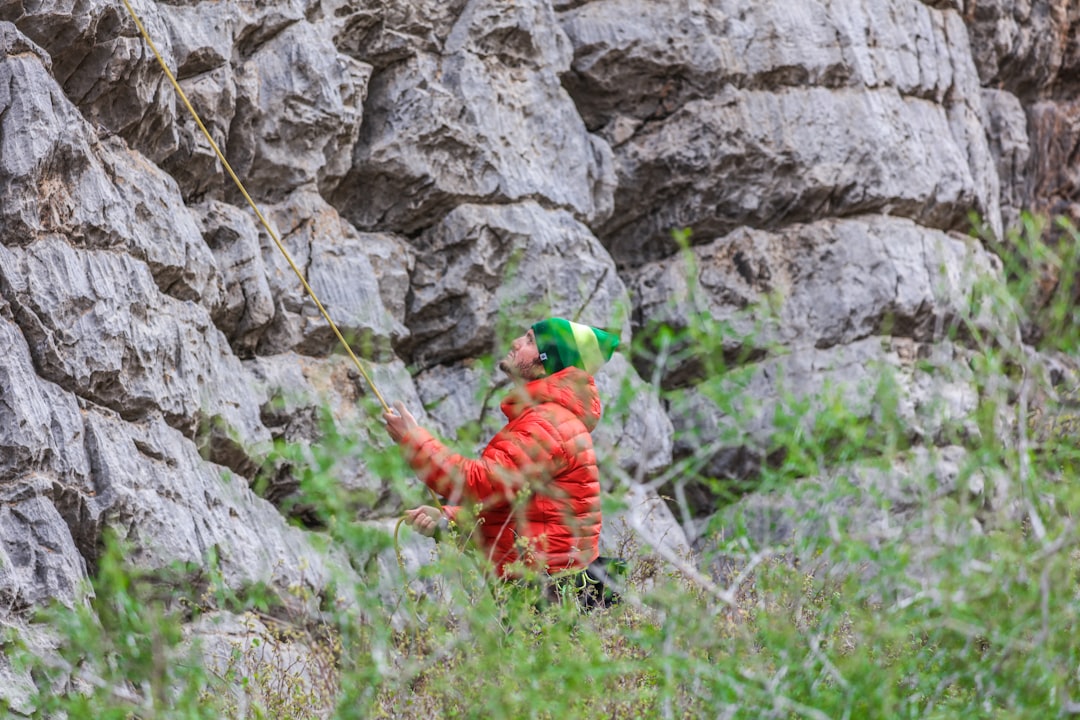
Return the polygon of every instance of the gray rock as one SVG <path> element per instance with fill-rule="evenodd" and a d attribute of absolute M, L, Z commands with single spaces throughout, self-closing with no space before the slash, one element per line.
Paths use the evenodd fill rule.
<path fill-rule="evenodd" d="M 46 50 L 52 59 L 52 75 L 63 88 L 63 92 L 93 125 L 120 135 L 132 146 L 156 162 L 168 156 L 176 147 L 175 103 L 166 78 L 123 6 L 105 2 L 72 2 L 68 0 L 53 0 L 36 5 L 10 0 L 0 5 L 0 19 L 13 21 L 22 32 Z M 155 4 L 134 0 L 132 4 L 167 63 L 172 64 L 173 59 L 166 29 Z"/>
<path fill-rule="evenodd" d="M 1080 102 L 1071 99 L 1063 102 L 1044 101 L 1031 104 L 1027 108 L 1031 153 L 1030 190 L 1027 205 L 1035 212 L 1050 216 L 1055 215 L 1064 215 L 1076 225 L 1080 224 L 1080 180 L 1072 155 L 1080 140 Z"/>
<path fill-rule="evenodd" d="M 263 259 L 258 229 L 253 213 L 219 201 L 209 201 L 194 209 L 200 215 L 202 235 L 220 270 L 217 278 L 220 284 L 219 291 L 222 301 L 211 310 L 214 324 L 227 337 L 234 352 L 241 357 L 251 355 L 263 333 L 274 318 L 275 309 L 274 298 L 268 280 L 269 272 Z"/>
<path fill-rule="evenodd" d="M 4 229 L 3 244 L 24 244 L 52 229 L 70 230 L 70 225 L 98 227 L 91 221 L 82 220 L 81 214 L 93 216 L 92 212 L 77 212 L 93 202 L 87 195 L 102 184 L 90 173 L 79 173 L 91 153 L 86 139 L 91 131 L 51 78 L 48 56 L 9 23 L 1 23 L 0 38 L 3 43 L 4 56 L 0 64 L 0 143 L 0 211 Z M 69 161 L 54 168 L 45 162 L 50 158 Z M 39 186 L 50 189 L 48 197 L 38 192 Z M 85 174 L 92 175 L 84 182 Z"/>
<path fill-rule="evenodd" d="M 212 257 L 201 238 L 192 215 L 183 204 L 175 183 L 163 172 L 115 138 L 100 142 L 89 125 L 60 93 L 39 57 L 27 51 L 0 61 L 0 128 L 3 146 L 0 160 L 0 219 L 5 229 L 2 240 L 7 245 L 22 245 L 48 234 L 61 233 L 77 244 L 103 248 L 122 248 L 147 263 L 160 289 L 182 300 L 201 299 L 211 305 L 217 300 L 210 294 L 216 271 Z M 4 36 L 16 51 L 20 46 L 16 31 L 8 24 Z"/>
<path fill-rule="evenodd" d="M 592 434 L 600 461 L 613 459 L 624 472 L 640 479 L 653 475 L 672 464 L 673 428 L 661 402 L 657 387 L 642 380 L 623 353 L 616 353 L 595 377 L 603 406 L 603 415 L 600 423 Z"/>
<path fill-rule="evenodd" d="M 618 184 L 615 215 L 597 233 L 620 266 L 636 265 L 671 254 L 678 248 L 669 237 L 670 229 L 688 227 L 698 239 L 724 233 L 740 225 L 772 227 L 834 215 L 880 212 L 907 217 L 926 226 L 943 229 L 967 229 L 970 209 L 985 211 L 997 201 L 980 195 L 983 183 L 976 182 L 968 163 L 968 149 L 953 138 L 949 115 L 941 106 L 918 98 L 903 97 L 893 90 L 860 91 L 793 88 L 783 93 L 729 89 L 716 98 L 691 102 L 661 123 L 652 124 L 617 149 Z"/>
<path fill-rule="evenodd" d="M 0 485 L 22 476 L 31 471 L 40 471 L 66 478 L 86 478 L 90 472 L 84 449 L 83 423 L 75 397 L 54 384 L 37 377 L 29 348 L 6 303 L 0 300 L 0 347 L 6 348 L 0 368 Z"/>
<path fill-rule="evenodd" d="M 368 373 L 371 380 L 379 390 L 385 401 L 392 406 L 397 401 L 404 402 L 418 420 L 427 421 L 428 417 L 426 410 L 421 404 L 418 390 L 410 368 L 400 360 L 394 360 L 386 363 L 368 364 Z M 369 403 L 374 399 L 366 383 L 362 387 Z M 379 420 L 381 426 L 381 416 Z"/>
<path fill-rule="evenodd" d="M 617 511 L 604 514 L 600 543 L 600 555 L 619 558 L 631 561 L 658 551 L 667 556 L 672 556 L 689 561 L 692 554 L 691 545 L 682 526 L 678 522 L 668 506 L 655 490 L 638 484 L 630 484 L 620 498 L 625 507 Z"/>
<path fill-rule="evenodd" d="M 1001 204 L 1001 188 L 996 166 L 996 159 L 987 141 L 987 128 L 990 124 L 989 115 L 980 97 L 973 91 L 969 101 L 947 105 L 949 126 L 955 141 L 965 154 L 967 167 L 970 171 L 977 198 L 969 212 L 968 224 L 954 229 L 970 230 L 973 214 L 993 237 L 1004 238 Z"/>
<path fill-rule="evenodd" d="M 890 463 L 868 462 L 853 464 L 769 493 L 755 493 L 720 511 L 709 523 L 710 531 L 695 539 L 694 546 L 708 558 L 733 539 L 744 538 L 751 550 L 791 553 L 808 572 L 855 573 L 872 577 L 878 570 L 872 563 L 853 567 L 832 549 L 837 542 L 855 542 L 871 551 L 892 550 L 907 558 L 904 567 L 910 577 L 934 582 L 933 556 L 967 545 L 984 532 L 982 523 L 968 519 L 984 504 L 984 478 L 964 472 L 967 451 L 957 445 L 929 450 L 920 447 L 891 459 Z M 967 508 L 970 512 L 957 512 L 957 506 Z"/>
<path fill-rule="evenodd" d="M 407 319 L 413 338 L 403 349 L 421 368 L 505 350 L 495 339 L 518 337 L 534 322 L 553 314 L 600 327 L 622 326 L 620 334 L 628 346 L 630 339 L 629 326 L 620 316 L 628 298 L 610 258 L 589 230 L 565 211 L 549 211 L 532 202 L 503 206 L 461 205 L 436 226 L 414 240 L 417 255 Z"/>
<path fill-rule="evenodd" d="M 9 348 L 4 363 L 0 365 L 0 488 L 24 500 L 46 495 L 55 508 L 49 511 L 39 508 L 33 511 L 41 515 L 58 514 L 68 524 L 64 533 L 87 558 L 95 554 L 100 531 L 101 503 L 92 490 L 90 463 L 85 451 L 85 434 L 83 417 L 75 396 L 36 375 L 28 346 L 5 303 L 0 303 L 0 346 Z M 43 522 L 42 531 L 58 536 L 59 530 Z M 59 553 L 57 560 L 64 560 L 64 553 Z"/>
<path fill-rule="evenodd" d="M 591 129 L 607 126 L 621 116 L 644 120 L 662 119 L 691 101 L 715 96 L 726 86 L 774 90 L 792 87 L 892 87 L 902 94 L 942 103 L 958 84 L 956 76 L 967 73 L 978 86 L 969 54 L 956 51 L 957 41 L 947 26 L 949 16 L 915 0 L 813 2 L 802 0 L 783 4 L 757 3 L 750 0 L 720 0 L 706 3 L 693 0 L 643 4 L 627 0 L 607 0 L 583 4 L 560 15 L 560 20 L 574 46 L 574 61 L 566 85 Z"/>
<path fill-rule="evenodd" d="M 100 159 L 100 174 L 95 172 L 94 183 L 100 183 L 102 196 L 109 198 L 111 206 L 102 207 L 101 229 L 111 237 L 111 244 L 121 243 L 133 257 L 145 262 L 161 291 L 178 299 L 199 302 L 212 311 L 220 302 L 218 269 L 213 255 L 203 240 L 196 217 L 184 204 L 175 181 L 136 153 L 129 151 L 118 140 L 103 142 L 96 153 Z"/>
<path fill-rule="evenodd" d="M 0 486 L 0 619 L 6 619 L 54 600 L 70 607 L 85 597 L 88 590 L 86 565 L 64 519 L 47 496 L 54 481 L 45 475 L 30 473 Z"/>
<path fill-rule="evenodd" d="M 177 119 L 178 148 L 160 164 L 176 181 L 186 202 L 193 203 L 208 197 L 218 199 L 225 197 L 225 190 L 234 188 L 234 183 L 222 166 L 214 150 L 185 107 L 183 112 Z M 206 71 L 179 81 L 182 89 L 221 152 L 227 153 L 230 127 L 236 113 L 237 91 L 236 76 L 230 65 Z"/>
<path fill-rule="evenodd" d="M 86 413 L 87 445 L 93 468 L 95 491 L 106 505 L 106 523 L 122 541 L 131 545 L 126 559 L 142 569 L 164 569 L 175 563 L 190 563 L 204 569 L 214 553 L 222 580 L 234 591 L 261 581 L 306 613 L 313 611 L 323 589 L 330 581 L 336 562 L 316 551 L 303 531 L 289 526 L 271 503 L 255 496 L 248 487 L 247 481 L 201 459 L 192 443 L 161 421 L 151 418 L 137 424 L 124 421 L 114 415 L 95 411 Z"/>
<path fill-rule="evenodd" d="M 377 233 L 359 233 L 316 193 L 306 190 L 292 194 L 286 202 L 263 208 L 278 237 L 334 322 L 360 356 L 386 362 L 393 357 L 393 346 L 405 340 L 409 331 L 401 322 L 405 314 L 406 279 L 411 259 L 407 244 L 393 235 Z M 258 353 L 269 354 L 290 350 L 312 355 L 324 355 L 341 348 L 339 341 L 278 248 L 264 233 L 261 239 L 271 292 L 277 306 L 273 322 L 260 339 Z"/>
<path fill-rule="evenodd" d="M 558 72 L 565 70 L 569 62 L 569 46 L 565 35 L 555 22 L 549 3 L 530 1 L 507 6 L 490 0 L 438 2 L 423 0 L 418 2 L 362 0 L 350 3 L 333 2 L 332 15 L 344 19 L 335 41 L 356 58 L 373 62 L 381 68 L 421 53 L 451 55 L 463 49 L 480 57 L 496 59 L 511 67 L 553 68 Z"/>
<path fill-rule="evenodd" d="M 216 143 L 223 151 L 228 148 L 229 130 L 235 114 L 237 90 L 235 75 L 231 62 L 236 34 L 242 31 L 243 13 L 232 5 L 215 3 L 166 4 L 159 8 L 168 32 L 168 37 L 175 61 L 174 71 L 183 91 Z M 186 199 L 194 199 L 212 191 L 218 198 L 226 186 L 231 184 L 211 147 L 187 109 L 179 103 L 176 121 L 178 148 L 161 164 L 178 182 Z"/>
<path fill-rule="evenodd" d="M 157 9 L 167 32 L 168 45 L 175 60 L 173 71 L 177 79 L 184 80 L 227 66 L 231 63 L 234 41 L 238 26 L 242 25 L 243 12 L 233 5 L 204 2 L 164 4 Z"/>
<path fill-rule="evenodd" d="M 1075 71 L 1080 65 L 1080 60 L 1070 42 L 1075 37 L 1080 18 L 1067 0 L 986 0 L 967 7 L 964 15 L 972 40 L 972 55 L 983 85 L 1000 88 L 1025 97 L 1037 94 L 1041 88 L 1053 87 L 1064 96 L 1075 95 L 1077 82 Z"/>
<path fill-rule="evenodd" d="M 202 307 L 160 294 L 146 266 L 124 253 L 75 249 L 55 237 L 41 240 L 24 249 L 0 247 L 0 293 L 12 307 L 13 314 L 27 340 L 37 373 L 77 396 L 112 409 L 132 421 L 159 412 L 190 438 L 200 431 L 210 457 L 247 475 L 254 469 L 249 451 L 269 439 L 240 365 Z"/>
<path fill-rule="evenodd" d="M 363 115 L 363 105 L 371 67 L 339 53 L 327 37 L 311 24 L 300 21 L 265 41 L 238 69 L 236 110 L 228 145 L 230 163 L 254 196 L 276 203 L 302 185 L 316 182 L 323 193 L 332 191 L 348 169 Z"/>
<path fill-rule="evenodd" d="M 237 6 L 239 20 L 235 32 L 235 53 L 241 58 L 249 58 L 256 54 L 261 48 L 291 26 L 304 21 L 315 21 L 320 17 L 321 11 L 319 3 L 314 0 L 284 0 L 283 2 L 270 4 L 245 4 Z"/>
<path fill-rule="evenodd" d="M 6 18 L 0 20 L 0 46 L 5 56 L 5 60 L 14 60 L 17 68 L 20 64 L 20 59 L 28 62 L 27 68 L 32 68 L 38 64 L 44 65 L 45 69 L 51 72 L 52 68 L 52 60 L 48 52 L 28 37 L 15 25 Z M 7 14 L 11 12 L 12 8 L 6 5 L 0 7 L 0 12 Z"/>
<path fill-rule="evenodd" d="M 557 76 L 569 63 L 570 47 L 547 4 L 530 0 L 507 12 L 505 6 L 489 2 L 470 2 L 447 39 L 442 55 L 416 54 L 373 76 L 353 168 L 331 200 L 360 229 L 385 229 L 410 233 L 431 225 L 453 208 L 464 202 L 514 202 L 534 197 L 551 206 L 566 208 L 587 222 L 610 214 L 613 173 L 610 150 L 605 142 L 587 132 Z"/>
<path fill-rule="evenodd" d="M 257 380 L 262 399 L 262 418 L 276 439 L 285 441 L 301 451 L 302 462 L 281 460 L 273 468 L 266 468 L 267 487 L 263 495 L 276 503 L 294 501 L 299 485 L 299 473 L 313 467 L 345 492 L 350 510 L 360 518 L 381 517 L 401 510 L 403 499 L 391 479 L 370 468 L 370 459 L 383 453 L 398 453 L 385 430 L 381 418 L 382 410 L 369 386 L 348 358 L 341 356 L 319 359 L 289 353 L 268 357 L 257 357 L 244 364 Z M 365 371 L 388 403 L 403 401 L 421 423 L 430 423 L 406 368 L 399 360 L 385 364 L 364 363 Z M 303 516 L 316 508 L 302 507 L 293 509 Z"/>
<path fill-rule="evenodd" d="M 967 352 L 946 342 L 924 347 L 904 339 L 872 337 L 828 349 L 798 348 L 786 355 L 738 368 L 673 396 L 668 408 L 675 430 L 675 457 L 696 457 L 695 467 L 705 478 L 740 479 L 756 477 L 767 456 L 783 448 L 782 440 L 808 437 L 802 444 L 827 442 L 819 433 L 840 431 L 837 421 L 852 426 L 867 422 L 871 438 L 892 430 L 887 412 L 895 417 L 901 437 L 931 444 L 949 443 L 958 438 L 978 438 L 978 429 L 969 419 L 978 404 L 978 389 L 965 360 Z M 695 512 L 717 501 L 711 490 L 691 501 Z"/>
<path fill-rule="evenodd" d="M 16 656 L 9 645 L 4 653 L 0 653 L 0 703 L 9 703 L 4 707 L 13 718 L 33 717 L 36 709 L 32 700 L 38 691 L 30 671 L 17 669 L 13 662 Z M 54 654 L 59 642 L 57 634 L 45 625 L 27 622 L 19 618 L 7 618 L 0 613 L 0 635 L 14 639 L 19 645 L 19 649 L 36 658 L 48 657 Z"/>
<path fill-rule="evenodd" d="M 12 718 L 19 718 L 30 717 L 34 709 L 32 699 L 36 689 L 31 674 L 28 670 L 20 670 L 13 667 L 11 659 L 5 654 L 0 656 L 0 703 L 5 703 Z M 0 623 L 0 632 L 11 632 L 4 623 Z"/>
<path fill-rule="evenodd" d="M 293 442 L 304 439 L 312 440 L 319 436 L 320 410 L 331 399 L 321 395 L 308 380 L 308 375 L 325 367 L 324 376 L 333 377 L 334 371 L 326 366 L 332 364 L 335 369 L 342 364 L 335 359 L 316 359 L 289 353 L 282 353 L 270 356 L 257 356 L 244 361 L 244 366 L 254 380 L 260 403 L 262 420 L 271 431 L 275 438 Z M 355 381 L 348 373 L 345 367 L 341 366 L 342 373 L 337 373 L 339 378 L 347 378 L 349 387 L 337 389 L 339 393 L 355 389 Z M 328 389 L 334 390 L 332 382 Z"/>
<path fill-rule="evenodd" d="M 392 64 L 421 53 L 441 53 L 464 8 L 469 4 L 466 0 L 333 0 L 326 3 L 328 15 L 341 20 L 333 39 L 340 50 L 359 60 L 372 63 L 376 68 L 383 69 Z"/>
<path fill-rule="evenodd" d="M 597 1 L 598 0 L 553 0 L 552 4 L 554 9 L 557 11 L 563 11 L 568 10 Z"/>
<path fill-rule="evenodd" d="M 911 338 L 921 343 L 937 341 L 958 330 L 966 333 L 969 320 L 984 330 L 986 326 L 970 316 L 973 292 L 981 280 L 998 276 L 997 261 L 975 241 L 922 227 L 909 220 L 873 215 L 852 219 L 826 220 L 804 225 L 792 225 L 776 233 L 742 228 L 672 259 L 655 262 L 627 274 L 635 303 L 634 314 L 637 331 L 648 328 L 650 337 L 658 324 L 679 333 L 687 332 L 698 313 L 727 325 L 728 334 L 714 339 L 729 358 L 763 353 L 774 347 L 832 347 L 880 334 Z M 701 373 L 700 354 L 672 352 L 660 373 L 665 386 L 681 385 Z M 658 360 L 640 357 L 637 361 L 653 373 Z M 686 351 L 681 344 L 672 351 Z"/>
<path fill-rule="evenodd" d="M 974 206 L 998 235 L 1002 234 L 996 173 L 983 132 L 986 121 L 963 22 L 955 11 L 940 12 L 912 0 L 867 3 L 861 0 L 831 3 L 802 2 L 780 6 L 735 0 L 709 4 L 686 2 L 640 6 L 621 0 L 587 3 L 560 16 L 575 47 L 574 65 L 566 83 L 588 123 L 615 146 L 619 183 L 613 216 L 597 231 L 620 265 L 633 265 L 674 252 L 669 231 L 690 226 L 696 235 L 726 232 L 741 224 L 770 227 L 787 222 L 880 209 L 936 227 L 966 229 L 968 211 Z M 844 174 L 858 164 L 863 174 L 857 180 Z M 886 165 L 901 173 L 890 178 Z"/>
<path fill-rule="evenodd" d="M 987 134 L 1000 181 L 1003 224 L 1007 229 L 1018 228 L 1021 214 L 1027 201 L 1029 177 L 1029 163 L 1031 152 L 1024 109 L 1017 97 L 1008 91 L 987 88 L 983 90 L 983 101 L 988 117 Z"/>
<path fill-rule="evenodd" d="M 162 10 L 177 61 L 177 76 L 196 111 L 252 196 L 277 201 L 302 184 L 316 181 L 326 190 L 332 189 L 348 167 L 358 131 L 371 67 L 337 51 L 331 40 L 331 28 L 306 21 L 319 22 L 322 9 L 304 0 L 269 6 L 226 6 L 207 3 L 172 5 Z M 242 197 L 218 165 L 216 155 L 184 108 L 177 120 L 179 147 L 163 164 L 179 181 L 187 199 L 227 197 L 240 204 Z"/>
<path fill-rule="evenodd" d="M 436 365 L 417 374 L 415 380 L 419 398 L 432 421 L 431 429 L 442 437 L 468 446 L 474 455 L 478 455 L 494 434 L 505 425 L 506 420 L 500 406 L 510 386 L 504 374 L 496 368 L 467 361 L 446 365 Z"/>
<path fill-rule="evenodd" d="M 204 3 L 168 5 L 161 9 L 176 60 L 176 73 L 186 95 L 214 140 L 254 197 L 279 199 L 297 185 L 321 178 L 333 184 L 347 165 L 360 120 L 364 89 L 370 68 L 337 53 L 324 30 L 318 30 L 304 19 L 317 14 L 308 2 L 300 1 L 268 6 L 239 6 Z M 217 161 L 217 157 L 185 107 L 177 116 L 178 149 L 161 164 L 176 178 L 188 200 L 229 197 L 240 205 L 243 199 Z"/>

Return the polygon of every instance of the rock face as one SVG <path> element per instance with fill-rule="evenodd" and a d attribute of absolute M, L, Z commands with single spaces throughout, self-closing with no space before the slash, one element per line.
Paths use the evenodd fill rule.
<path fill-rule="evenodd" d="M 729 324 L 734 332 L 724 348 L 731 353 L 761 354 L 776 346 L 797 350 L 841 347 L 876 336 L 894 336 L 922 342 L 937 342 L 967 312 L 969 299 L 979 278 L 993 272 L 997 261 L 978 242 L 923 227 L 909 220 L 869 214 L 858 218 L 822 220 L 811 224 L 795 224 L 775 233 L 743 227 L 707 244 L 695 246 L 690 254 L 650 263 L 630 273 L 637 324 L 658 323 L 680 330 L 698 313 Z M 682 361 L 670 361 L 659 369 L 665 385 L 678 386 L 694 376 L 694 356 Z"/>
<path fill-rule="evenodd" d="M 1065 0 L 963 3 L 910 0 L 758 1 L 495 0 L 293 0 L 276 4 L 142 2 L 134 5 L 208 128 L 292 257 L 390 401 L 403 399 L 440 433 L 480 447 L 499 425 L 500 380 L 484 360 L 540 316 L 555 314 L 619 331 L 625 349 L 596 378 L 610 404 L 596 436 L 610 489 L 628 487 L 629 507 L 609 524 L 604 547 L 618 549 L 620 532 L 638 528 L 637 545 L 680 555 L 723 501 L 704 483 L 673 516 L 655 492 L 673 465 L 698 456 L 705 479 L 752 478 L 766 461 L 779 416 L 793 398 L 813 406 L 825 392 L 844 400 L 853 418 L 874 419 L 874 370 L 890 368 L 912 446 L 930 449 L 979 430 L 962 422 L 978 397 L 958 319 L 992 333 L 1016 334 L 992 317 L 969 317 L 979 278 L 1000 272 L 995 257 L 968 235 L 970 212 L 1000 236 L 1028 209 L 1080 217 L 1077 5 Z M 0 0 L 0 605 L 4 624 L 24 624 L 34 608 L 50 600 L 77 604 L 107 528 L 128 540 L 133 560 L 152 570 L 177 561 L 199 565 L 213 547 L 227 582 L 323 592 L 340 563 L 316 553 L 309 535 L 284 517 L 300 469 L 285 461 L 275 466 L 262 498 L 248 490 L 275 439 L 332 454 L 343 437 L 362 450 L 387 448 L 372 390 L 339 353 L 337 339 L 215 158 L 122 8 L 100 0 L 71 4 Z M 357 494 L 356 514 L 384 523 L 404 502 L 359 455 L 340 453 L 334 476 Z M 702 358 L 685 345 L 664 348 L 658 325 L 691 330 L 702 316 L 724 329 L 717 358 Z M 686 251 L 673 240 L 672 229 L 689 229 Z M 888 482 L 860 471 L 865 486 Z"/>
<path fill-rule="evenodd" d="M 497 2 L 467 2 L 457 14 L 422 6 L 418 11 L 405 10 L 414 3 L 393 1 L 377 11 L 379 31 L 357 26 L 372 10 L 360 11 L 337 40 L 363 57 L 367 47 L 400 33 L 420 35 L 416 23 L 430 23 L 431 31 L 441 36 L 437 50 L 420 41 L 406 56 L 375 73 L 368 89 L 367 113 L 350 172 L 331 200 L 359 229 L 386 229 L 412 233 L 432 225 L 460 204 L 483 202 L 505 203 L 540 197 L 548 206 L 565 209 L 587 223 L 610 215 L 614 180 L 610 149 L 604 141 L 588 132 L 559 79 L 571 62 L 571 45 L 548 2 L 528 0 L 509 7 Z"/>
<path fill-rule="evenodd" d="M 934 555 L 963 547 L 984 530 L 978 522 L 966 523 L 956 511 L 957 506 L 977 507 L 992 500 L 986 487 L 993 485 L 985 477 L 963 473 L 966 450 L 955 445 L 927 450 L 923 447 L 896 460 L 891 468 L 872 463 L 857 463 L 841 467 L 824 476 L 802 480 L 788 493 L 756 493 L 724 509 L 713 521 L 726 528 L 740 528 L 755 550 L 786 544 L 796 537 L 810 539 L 798 559 L 808 571 L 823 564 L 834 568 L 845 561 L 835 556 L 832 540 L 844 537 L 874 549 L 901 544 L 915 553 L 911 565 L 915 572 L 932 577 Z M 868 576 L 875 572 L 874 567 L 850 569 Z M 715 544 L 718 538 L 714 535 L 703 538 L 704 544 Z"/>
<path fill-rule="evenodd" d="M 1078 138 L 1076 97 L 1080 80 L 1080 46 L 1076 41 L 1080 28 L 1080 7 L 1066 0 L 1036 0 L 1018 3 L 996 1 L 974 3 L 963 15 L 969 29 L 974 62 L 983 86 L 1005 93 L 1006 98 L 994 101 L 999 105 L 1014 104 L 1007 96 L 1017 98 L 1027 121 L 1027 133 L 1018 132 L 1024 122 L 1019 113 L 1009 113 L 1016 130 L 990 134 L 992 138 L 1009 136 L 1021 139 L 1026 133 L 1031 154 L 1027 164 L 1003 168 L 1002 181 L 1005 186 L 1013 186 L 1022 206 L 1043 213 L 1064 214 L 1076 224 L 1080 217 L 1080 194 L 1074 162 L 1062 160 L 1075 150 Z"/>
<path fill-rule="evenodd" d="M 964 24 L 957 12 L 938 10 L 910 0 L 829 3 L 677 2 L 642 6 L 632 0 L 602 0 L 568 11 L 562 18 L 576 49 L 569 88 L 593 126 L 614 144 L 618 180 L 613 216 L 597 233 L 620 265 L 636 265 L 671 252 L 670 227 L 689 227 L 702 239 L 745 225 L 770 228 L 825 216 L 877 212 L 908 217 L 929 228 L 963 229 L 973 208 L 1000 230 L 998 181 L 982 126 L 985 112 Z"/>

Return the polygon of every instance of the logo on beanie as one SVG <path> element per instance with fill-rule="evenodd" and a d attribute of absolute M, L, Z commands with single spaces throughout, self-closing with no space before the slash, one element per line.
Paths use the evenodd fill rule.
<path fill-rule="evenodd" d="M 550 318 L 536 323 L 532 327 L 540 357 L 547 373 L 551 374 L 572 366 L 577 367 L 592 375 L 611 357 L 619 342 L 618 336 L 600 329 L 561 318 Z"/>

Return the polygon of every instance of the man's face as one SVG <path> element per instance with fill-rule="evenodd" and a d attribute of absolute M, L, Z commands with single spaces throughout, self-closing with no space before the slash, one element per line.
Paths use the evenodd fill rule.
<path fill-rule="evenodd" d="M 529 329 L 525 335 L 519 337 L 512 341 L 508 353 L 499 363 L 500 369 L 513 379 L 519 379 L 527 381 L 541 378 L 546 374 L 539 353 L 535 340 L 533 330 Z"/>

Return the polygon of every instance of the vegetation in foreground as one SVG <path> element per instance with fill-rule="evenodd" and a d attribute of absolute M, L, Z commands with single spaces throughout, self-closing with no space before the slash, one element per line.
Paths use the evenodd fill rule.
<path fill-rule="evenodd" d="M 998 251 L 1005 261 L 1007 283 L 986 282 L 973 296 L 970 314 L 949 327 L 979 398 L 972 414 L 939 422 L 931 439 L 919 434 L 901 408 L 897 377 L 886 367 L 866 391 L 872 400 L 866 413 L 827 390 L 814 399 L 790 398 L 776 407 L 776 430 L 760 453 L 760 471 L 738 484 L 709 476 L 709 458 L 690 452 L 656 482 L 681 516 L 703 515 L 686 497 L 706 491 L 730 504 L 697 518 L 706 529 L 699 558 L 643 556 L 631 566 L 620 606 L 583 615 L 572 605 L 543 605 L 533 590 L 491 583 L 468 553 L 447 542 L 397 606 L 386 606 L 385 581 L 372 557 L 389 549 L 390 537 L 347 519 L 356 500 L 340 493 L 331 461 L 313 463 L 302 473 L 303 501 L 321 513 L 327 537 L 352 557 L 361 581 L 336 588 L 345 605 L 325 598 L 319 618 L 293 613 L 294 604 L 261 588 L 229 593 L 211 571 L 178 567 L 167 578 L 125 566 L 121 547 L 107 542 L 87 606 L 48 609 L 40 620 L 55 629 L 58 652 L 42 658 L 20 650 L 19 637 L 7 638 L 5 653 L 30 670 L 39 690 L 33 700 L 36 717 L 102 718 L 563 718 L 567 717 L 886 718 L 1019 718 L 1080 713 L 1080 645 L 1073 640 L 1080 608 L 1078 567 L 1077 409 L 1080 391 L 1068 374 L 1050 377 L 1016 340 L 1021 332 L 1047 352 L 1078 357 L 1076 231 L 1064 224 L 1055 246 L 1042 242 L 1039 224 L 1029 218 L 1024 232 Z M 645 332 L 637 349 L 642 366 L 664 361 L 674 349 L 695 347 L 704 376 L 737 380 L 746 367 L 726 365 L 711 319 L 702 314 L 682 330 Z M 752 490 L 795 499 L 775 512 L 797 532 L 780 541 L 766 541 L 740 499 Z M 185 631 L 198 622 L 212 622 L 223 611 L 244 619 L 249 632 L 216 655 Z M 960 448 L 947 478 L 936 463 L 910 463 L 913 448 L 922 444 Z M 907 506 L 899 508 L 888 492 L 860 481 L 869 472 L 894 475 L 903 467 Z M 735 380 L 699 390 L 735 416 L 745 408 Z M 898 521 L 888 532 L 869 532 L 851 506 L 879 508 Z M 365 461 L 399 472 L 396 487 L 408 487 L 399 463 L 373 456 Z M 956 370 L 926 360 L 917 368 L 931 377 Z M 1059 279 L 1050 292 L 1043 281 L 1048 267 Z M 976 318 L 999 317 L 992 332 Z M 630 398 L 619 398 L 612 411 L 627 407 Z M 716 436 L 693 443 L 708 449 Z"/>

